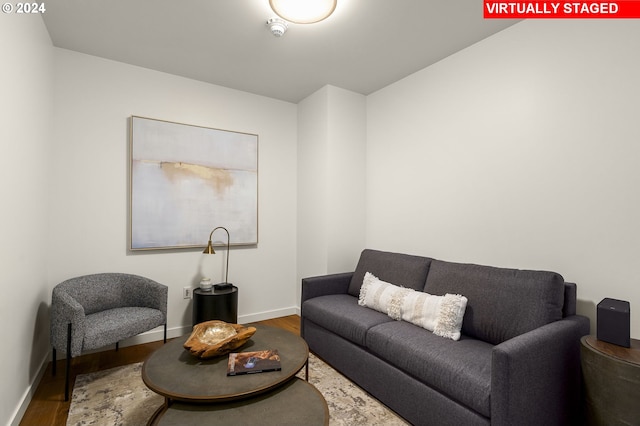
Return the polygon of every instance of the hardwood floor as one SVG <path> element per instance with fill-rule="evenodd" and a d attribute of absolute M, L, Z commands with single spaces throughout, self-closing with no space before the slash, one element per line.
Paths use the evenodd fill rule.
<path fill-rule="evenodd" d="M 65 361 L 60 359 L 57 363 L 57 376 L 52 376 L 51 361 L 21 421 L 20 425 L 30 426 L 35 425 L 43 425 L 64 426 L 66 423 L 70 402 L 64 402 Z M 70 388 L 72 390 L 76 375 L 98 371 L 132 363 L 144 361 L 148 355 L 163 345 L 162 341 L 121 348 L 117 351 L 111 350 L 80 356 L 72 359 L 70 382 Z M 257 323 L 283 328 L 297 335 L 300 331 L 300 318 L 297 314 L 263 321 Z"/>

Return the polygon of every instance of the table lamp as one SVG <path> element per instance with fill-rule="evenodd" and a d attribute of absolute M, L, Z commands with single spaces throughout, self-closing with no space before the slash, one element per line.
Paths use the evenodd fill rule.
<path fill-rule="evenodd" d="M 202 254 L 216 254 L 212 242 L 212 236 L 215 231 L 219 229 L 223 229 L 227 234 L 227 256 L 226 263 L 225 282 L 213 285 L 214 289 L 219 290 L 227 289 L 232 287 L 232 284 L 228 282 L 229 259 L 230 239 L 230 235 L 228 230 L 224 227 L 219 226 L 213 229 L 210 234 L 207 246 L 204 250 Z"/>

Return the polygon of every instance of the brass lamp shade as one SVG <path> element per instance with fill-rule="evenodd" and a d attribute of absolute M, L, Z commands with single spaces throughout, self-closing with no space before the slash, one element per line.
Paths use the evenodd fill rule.
<path fill-rule="evenodd" d="M 216 254 L 212 244 L 212 240 L 210 239 L 209 239 L 207 247 L 204 249 L 203 254 Z"/>

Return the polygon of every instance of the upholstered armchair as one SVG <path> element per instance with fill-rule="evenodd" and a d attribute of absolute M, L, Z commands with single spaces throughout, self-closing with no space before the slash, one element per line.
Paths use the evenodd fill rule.
<path fill-rule="evenodd" d="M 168 290 L 166 286 L 147 278 L 135 275 L 119 273 L 100 273 L 72 278 L 55 286 L 52 293 L 50 337 L 53 361 L 52 372 L 56 375 L 56 351 L 60 350 L 66 352 L 65 402 L 69 397 L 69 375 L 71 358 L 85 351 L 97 349 L 115 343 L 117 349 L 120 341 L 160 326 L 164 325 L 164 339 L 166 343 L 167 304 Z"/>

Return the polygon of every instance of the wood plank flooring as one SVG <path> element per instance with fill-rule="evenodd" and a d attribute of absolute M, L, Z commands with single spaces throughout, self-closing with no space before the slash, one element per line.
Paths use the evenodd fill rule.
<path fill-rule="evenodd" d="M 50 362 L 22 419 L 20 425 L 30 426 L 41 425 L 64 426 L 66 423 L 70 402 L 64 402 L 65 361 L 60 359 L 57 363 L 57 375 L 52 377 L 52 363 Z M 71 390 L 77 374 L 84 374 L 142 361 L 155 350 L 163 345 L 162 341 L 120 348 L 116 353 L 115 349 L 81 356 L 72 359 L 70 382 Z M 296 315 L 289 316 L 262 321 L 258 323 L 285 329 L 298 335 L 300 331 L 300 317 Z"/>

